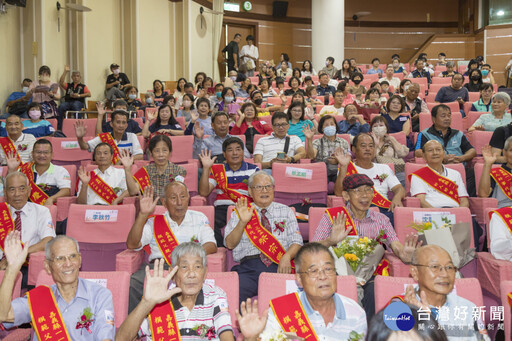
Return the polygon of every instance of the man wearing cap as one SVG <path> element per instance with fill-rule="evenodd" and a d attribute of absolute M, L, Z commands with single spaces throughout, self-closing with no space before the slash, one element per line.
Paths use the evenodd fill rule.
<path fill-rule="evenodd" d="M 417 235 L 408 235 L 404 245 L 400 242 L 388 217 L 381 213 L 369 209 L 371 204 L 374 191 L 374 183 L 366 174 L 353 174 L 345 177 L 343 181 L 343 190 L 342 195 L 346 203 L 346 210 L 336 208 L 327 210 L 322 217 L 313 237 L 311 241 L 317 241 L 328 247 L 335 246 L 343 240 L 350 231 L 345 231 L 345 211 L 349 215 L 353 222 L 353 228 L 359 237 L 367 237 L 375 240 L 379 235 L 381 231 L 384 231 L 385 236 L 384 242 L 387 248 L 392 250 L 394 254 L 400 258 L 405 264 L 411 261 L 412 254 L 418 244 L 417 239 Z M 362 302 L 369 319 L 374 313 L 373 281 L 371 279 L 363 286 L 365 294 Z"/>
<path fill-rule="evenodd" d="M 125 97 L 124 89 L 131 85 L 129 80 L 126 74 L 120 72 L 120 67 L 117 63 L 110 64 L 110 70 L 113 72 L 107 77 L 106 84 L 105 95 L 108 100 L 113 101 L 117 99 L 124 99 Z"/>

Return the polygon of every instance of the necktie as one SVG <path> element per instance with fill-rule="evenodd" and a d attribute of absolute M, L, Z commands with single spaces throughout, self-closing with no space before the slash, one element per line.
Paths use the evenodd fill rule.
<path fill-rule="evenodd" d="M 267 211 L 267 209 L 262 209 L 261 212 L 261 222 L 264 228 L 270 232 L 271 234 L 272 232 L 272 230 L 270 222 L 267 217 L 266 215 Z M 260 258 L 263 263 L 268 267 L 273 263 L 267 256 L 262 253 L 260 253 Z"/>
<path fill-rule="evenodd" d="M 20 232 L 21 234 L 21 216 L 20 216 L 22 211 L 15 211 L 16 216 L 15 221 L 15 230 Z"/>

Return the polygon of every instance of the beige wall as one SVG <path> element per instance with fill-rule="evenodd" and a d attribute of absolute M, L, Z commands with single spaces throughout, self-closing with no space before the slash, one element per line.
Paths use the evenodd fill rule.
<path fill-rule="evenodd" d="M 20 18 L 19 9 L 8 7 L 8 13 L 0 16 L 0 40 L 0 80 L 0 106 L 3 108 L 7 98 L 12 91 L 20 91 L 21 87 L 21 82 L 24 77 L 21 73 L 20 48 L 19 34 Z"/>
<path fill-rule="evenodd" d="M 200 14 L 200 5 L 190 0 L 188 0 L 189 6 L 188 20 L 189 36 L 190 37 L 188 50 L 190 54 L 189 59 L 190 64 L 186 74 L 187 75 L 187 79 L 192 80 L 196 73 L 202 71 L 211 76 L 213 72 L 214 63 L 216 63 L 217 54 L 213 52 L 212 39 L 212 14 L 204 12 L 202 16 Z M 215 56 L 215 60 L 213 60 L 213 56 Z M 201 19 L 202 21 L 202 28 L 201 25 Z"/>

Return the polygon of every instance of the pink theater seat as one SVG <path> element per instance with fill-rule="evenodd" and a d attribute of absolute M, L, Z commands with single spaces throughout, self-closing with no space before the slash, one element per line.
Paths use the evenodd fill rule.
<path fill-rule="evenodd" d="M 469 141 L 474 148 L 475 148 L 477 156 L 481 156 L 482 154 L 482 148 L 487 145 L 489 145 L 489 143 L 494 132 L 490 131 L 482 131 L 476 130 L 471 132 L 466 135 Z"/>
<path fill-rule="evenodd" d="M 469 94 L 469 100 L 468 102 L 472 104 L 472 103 L 477 101 L 479 100 L 481 96 L 479 92 L 471 92 L 467 93 Z"/>
<path fill-rule="evenodd" d="M 87 272 L 81 271 L 78 276 L 83 279 L 92 281 L 102 285 L 106 283 L 106 287 L 112 294 L 115 317 L 115 327 L 119 328 L 128 315 L 128 301 L 130 282 L 130 275 L 126 272 L 121 271 L 101 272 Z M 51 276 L 46 273 L 46 271 L 42 271 L 38 276 L 36 286 L 44 285 L 51 286 L 54 282 Z"/>
<path fill-rule="evenodd" d="M 91 137 L 91 138 L 96 136 L 95 131 L 96 123 L 97 119 L 96 118 L 86 119 L 71 119 L 67 118 L 63 120 L 62 131 L 68 138 L 76 138 L 75 130 L 74 126 L 76 122 L 80 120 L 81 121 L 85 123 L 86 129 L 86 134 L 85 136 Z"/>
<path fill-rule="evenodd" d="M 187 173 L 185 177 L 185 184 L 186 184 L 190 194 L 190 206 L 201 206 L 206 204 L 206 199 L 203 197 L 198 195 L 198 169 L 196 164 L 190 163 L 179 164 L 185 169 Z"/>
<path fill-rule="evenodd" d="M 217 286 L 224 290 L 226 294 L 228 303 L 228 310 L 230 314 L 231 318 L 231 323 L 235 332 L 237 322 L 236 315 L 236 309 L 238 309 L 239 299 L 239 282 L 238 273 L 234 272 L 215 272 L 211 271 L 210 265 L 208 265 L 208 272 L 206 276 L 206 282 L 213 285 Z"/>
<path fill-rule="evenodd" d="M 453 119 L 453 114 L 455 113 L 459 113 L 460 111 L 460 107 L 458 102 L 449 102 L 447 103 L 442 103 L 447 106 L 450 108 L 452 115 L 452 121 Z M 442 104 L 440 103 L 431 103 L 427 102 L 427 106 L 430 112 L 432 111 L 432 108 L 440 104 Z"/>
<path fill-rule="evenodd" d="M 447 67 L 446 69 L 446 66 L 442 65 L 436 65 L 435 67 L 434 65 L 434 69 L 435 71 L 439 71 L 441 72 L 446 71 Z"/>
<path fill-rule="evenodd" d="M 416 283 L 412 278 L 404 277 L 375 276 L 375 311 L 379 311 L 386 306 L 393 296 L 404 294 L 407 285 Z M 457 295 L 470 301 L 479 307 L 484 305 L 482 293 L 480 285 L 476 278 L 464 278 L 462 279 L 456 279 L 454 285 L 454 289 Z"/>
<path fill-rule="evenodd" d="M 451 117 L 452 121 L 451 126 L 451 128 L 463 131 L 463 128 L 462 115 L 459 111 L 455 112 L 452 109 Z M 428 128 L 432 126 L 432 117 L 430 113 L 421 113 L 419 114 L 420 124 L 420 131 L 421 131 Z M 431 108 L 428 109 L 431 110 Z"/>
<path fill-rule="evenodd" d="M 80 205 L 72 204 L 70 207 L 67 228 L 67 235 L 74 238 L 79 242 L 82 255 L 82 271 L 111 271 L 115 270 L 115 263 L 116 255 L 126 249 L 126 239 L 135 220 L 135 209 L 134 205 L 118 205 L 114 206 L 92 205 Z M 106 220 L 105 215 L 110 216 L 110 220 Z"/>
<path fill-rule="evenodd" d="M 482 163 L 476 163 L 474 166 L 475 178 L 476 194 L 478 195 L 479 190 L 478 189 L 483 170 L 484 164 Z M 501 164 L 493 164 L 491 168 L 500 168 L 501 166 Z"/>
<path fill-rule="evenodd" d="M 176 164 L 189 163 L 197 163 L 193 158 L 193 148 L 194 136 L 189 135 L 187 136 L 172 136 L 170 137 L 173 146 L 173 150 L 171 156 L 170 161 Z"/>
<path fill-rule="evenodd" d="M 432 89 L 433 84 L 434 85 L 441 84 L 444 86 L 447 86 L 451 84 L 451 77 L 432 77 L 432 83 L 430 86 L 429 93 Z"/>
<path fill-rule="evenodd" d="M 465 107 L 466 116 L 464 119 L 464 129 L 467 129 L 472 126 L 477 119 L 483 114 L 486 112 L 468 111 L 467 112 Z M 465 105 L 468 104 L 466 102 Z M 468 103 L 470 104 L 471 106 L 471 103 Z"/>
<path fill-rule="evenodd" d="M 144 250 L 137 251 L 129 250 L 125 250 L 116 256 L 116 271 L 125 271 L 131 274 L 135 273 L 140 267 L 144 259 Z M 218 252 L 207 256 L 208 266 L 209 271 L 216 272 L 222 272 L 226 271 L 226 248 L 218 248 Z M 214 210 L 213 206 L 189 206 L 188 210 L 198 211 L 204 213 L 207 217 L 213 230 L 214 216 Z M 157 206 L 155 210 L 154 214 L 164 214 L 167 209 L 163 206 Z"/>
<path fill-rule="evenodd" d="M 293 281 L 297 286 L 295 275 L 291 274 L 269 273 L 264 272 L 259 275 L 258 292 L 258 310 L 261 315 L 269 306 L 270 300 L 288 294 L 287 289 L 287 281 Z M 355 276 L 337 276 L 337 293 L 353 300 L 358 303 L 357 286 Z"/>
<path fill-rule="evenodd" d="M 432 91 L 432 93 L 437 93 L 442 87 L 449 86 L 450 83 L 446 84 L 447 83 L 432 83 L 429 87 L 429 95 Z M 447 78 L 450 80 L 451 82 L 451 78 Z M 447 79 L 445 78 L 440 78 L 443 79 Z"/>
<path fill-rule="evenodd" d="M 186 124 L 185 117 L 181 116 L 182 117 L 175 117 L 176 121 L 180 124 L 180 126 L 184 131 L 186 128 Z"/>
<path fill-rule="evenodd" d="M 437 92 L 435 92 L 432 90 L 431 89 L 426 97 L 425 95 L 425 102 L 430 103 L 434 103 L 435 101 L 436 95 L 437 97 Z"/>
<path fill-rule="evenodd" d="M 510 304 L 507 297 L 508 293 L 512 292 L 512 280 L 501 282 L 501 305 L 504 306 L 504 312 L 505 334 L 505 340 L 512 340 L 512 335 L 511 315 Z"/>
<path fill-rule="evenodd" d="M 52 143 L 53 151 L 53 157 L 52 162 L 57 165 L 75 165 L 76 167 L 80 166 L 81 161 L 90 160 L 93 158 L 90 152 L 86 150 L 81 150 L 76 139 L 77 138 L 59 138 L 51 137 L 47 139 Z M 84 139 L 86 142 L 93 137 L 85 137 Z"/>
<path fill-rule="evenodd" d="M 303 164 L 295 165 L 274 163 L 272 166 L 272 174 L 275 180 L 275 201 L 287 205 L 291 205 L 301 203 L 306 198 L 310 199 L 312 203 L 327 205 L 327 198 L 328 192 L 327 183 L 328 185 L 326 166 L 324 162 L 319 163 Z M 306 172 L 311 172 L 311 179 L 292 177 L 292 175 L 286 173 L 291 171 L 295 169 Z M 309 240 L 308 223 L 299 223 L 299 227 L 304 240 Z"/>
<path fill-rule="evenodd" d="M 470 208 L 428 208 L 406 207 L 396 207 L 394 211 L 394 227 L 398 238 L 403 244 L 407 235 L 412 233 L 416 233 L 416 230 L 409 226 L 414 220 L 413 216 L 415 212 L 421 211 L 425 212 L 429 212 L 433 211 L 438 212 L 450 212 L 450 214 L 455 214 L 457 223 L 462 222 L 470 223 L 470 229 L 472 226 L 472 220 Z M 390 252 L 386 252 L 385 257 L 389 262 L 389 271 L 391 276 L 400 277 L 409 277 L 409 266 L 405 264 L 396 256 Z M 473 233 L 471 233 L 470 247 L 474 247 Z M 465 266 L 472 266 L 472 262 Z"/>

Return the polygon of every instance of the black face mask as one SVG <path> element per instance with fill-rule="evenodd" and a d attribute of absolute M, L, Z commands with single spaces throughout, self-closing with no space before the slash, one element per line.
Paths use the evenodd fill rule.
<path fill-rule="evenodd" d="M 264 99 L 258 98 L 260 99 L 256 99 L 253 101 L 255 105 L 259 105 L 258 106 L 262 104 L 263 100 Z"/>
<path fill-rule="evenodd" d="M 471 76 L 471 79 L 475 81 L 481 80 L 479 79 L 482 78 L 478 75 L 475 75 Z"/>
<path fill-rule="evenodd" d="M 356 80 L 353 80 L 354 84 L 358 85 L 359 84 L 360 84 L 362 80 L 358 79 L 354 79 Z"/>

